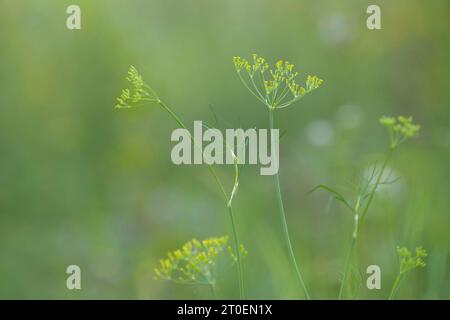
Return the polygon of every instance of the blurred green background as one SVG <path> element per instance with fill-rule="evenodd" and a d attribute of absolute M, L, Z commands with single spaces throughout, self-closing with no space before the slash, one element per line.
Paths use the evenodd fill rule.
<path fill-rule="evenodd" d="M 388 140 L 377 120 L 381 115 L 413 115 L 422 126 L 421 136 L 401 146 L 389 166 L 401 180 L 378 191 L 357 247 L 359 267 L 364 281 L 357 298 L 386 299 L 398 268 L 395 246 L 423 246 L 429 251 L 428 267 L 411 272 L 401 285 L 398 298 L 431 299 L 450 299 L 450 196 L 450 43 L 449 22 L 450 2 L 443 0 L 349 1 L 239 0 L 145 1 L 95 0 L 60 1 L 0 0 L 0 184 L 0 298 L 78 298 L 127 299 L 211 298 L 209 291 L 196 287 L 186 287 L 152 280 L 152 270 L 162 256 L 191 239 L 231 234 L 228 216 L 218 189 L 204 166 L 174 166 L 170 159 L 170 135 L 176 124 L 158 106 L 122 111 L 113 109 L 129 66 L 134 64 L 157 92 L 191 127 L 194 119 L 212 123 L 216 113 L 220 128 L 267 128 L 267 110 L 240 84 L 231 61 L 234 54 L 249 58 L 254 51 L 270 60 L 287 59 L 301 72 L 315 74 L 326 81 L 323 87 L 293 106 L 277 114 L 276 125 L 287 132 L 281 140 L 281 180 L 294 248 L 313 298 L 336 299 L 353 220 L 341 205 L 332 202 L 325 192 L 305 195 L 315 184 L 326 183 L 350 197 L 358 174 L 375 161 L 381 161 Z M 299 292 L 284 249 L 272 177 L 259 175 L 259 167 L 249 165 L 242 170 L 239 192 L 234 204 L 240 236 L 250 255 L 245 259 L 246 297 L 258 299 L 300 298 Z M 218 288 L 222 298 L 238 297 L 234 269 L 222 275 Z M 382 6 L 382 30 L 371 31 L 366 28 L 366 8 L 370 3 Z M 70 263 L 82 267 L 82 290 L 67 291 L 65 270 Z M 382 290 L 365 289 L 366 266 L 377 263 L 382 269 Z M 82 30 L 66 30 L 67 6 L 76 2 L 82 9 Z M 233 175 L 232 165 L 216 168 L 231 191 Z"/>

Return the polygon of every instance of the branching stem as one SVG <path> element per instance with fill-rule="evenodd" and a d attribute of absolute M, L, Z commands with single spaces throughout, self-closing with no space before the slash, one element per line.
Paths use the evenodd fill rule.
<path fill-rule="evenodd" d="M 368 211 L 370 206 L 378 187 L 379 186 L 387 164 L 390 158 L 392 153 L 392 149 L 390 149 L 383 163 L 379 173 L 376 180 L 375 184 L 370 193 L 367 201 L 364 207 L 360 218 L 359 211 L 361 201 L 361 197 L 359 196 L 356 203 L 354 210 L 354 226 L 351 240 L 349 249 L 347 255 L 344 268 L 344 272 L 340 288 L 338 298 L 339 300 L 343 298 L 344 291 L 353 254 L 356 244 L 358 236 L 358 233 L 362 225 L 364 219 Z"/>
<path fill-rule="evenodd" d="M 231 222 L 234 244 L 236 252 L 237 261 L 238 267 L 238 281 L 239 285 L 240 299 L 244 299 L 244 288 L 241 256 L 240 249 L 240 242 L 239 242 L 235 219 L 231 203 L 232 197 L 234 193 L 236 187 L 237 189 L 236 180 L 235 178 L 235 187 L 233 190 L 232 196 L 228 197 L 226 192 L 221 181 L 212 165 L 208 164 L 208 168 L 210 172 L 213 176 L 221 191 L 225 199 L 225 201 L 229 214 Z M 157 102 L 175 121 L 179 125 L 183 128 L 187 130 L 191 139 L 196 147 L 200 148 L 196 142 L 194 138 L 190 132 L 178 116 L 162 101 L 158 99 Z"/>

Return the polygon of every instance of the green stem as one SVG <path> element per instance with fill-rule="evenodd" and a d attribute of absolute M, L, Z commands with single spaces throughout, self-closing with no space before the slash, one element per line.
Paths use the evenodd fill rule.
<path fill-rule="evenodd" d="M 299 267 L 296 260 L 291 242 L 286 219 L 280 184 L 278 172 L 275 176 L 275 187 L 277 196 L 277 200 L 279 208 L 281 221 L 282 224 L 285 243 L 287 247 L 291 264 L 294 269 L 295 269 L 296 275 L 301 286 L 307 299 L 311 299 L 302 277 Z M 269 109 L 269 126 L 271 130 L 274 129 L 274 117 L 273 113 L 274 113 L 273 109 Z"/>
<path fill-rule="evenodd" d="M 350 246 L 346 259 L 344 270 L 344 272 L 340 288 L 339 293 L 338 299 L 340 300 L 342 299 L 346 281 L 347 278 L 353 252 L 356 242 L 356 237 L 352 236 L 352 240 L 351 241 Z"/>
<path fill-rule="evenodd" d="M 239 239 L 234 216 L 233 210 L 231 204 L 228 207 L 232 228 L 233 235 L 234 239 L 234 244 L 236 253 L 238 269 L 238 280 L 239 284 L 240 300 L 244 299 L 244 289 L 243 274 L 241 256 Z"/>
<path fill-rule="evenodd" d="M 345 264 L 343 277 L 340 288 L 339 293 L 338 300 L 342 299 L 349 270 L 354 249 L 358 235 L 359 219 L 359 215 L 358 213 L 361 201 L 361 197 L 358 197 L 354 210 L 354 221 L 353 232 L 351 241 Z"/>
<path fill-rule="evenodd" d="M 186 129 L 190 137 L 190 138 L 196 147 L 201 149 L 190 132 L 181 120 L 165 103 L 160 100 L 158 100 L 158 104 L 166 110 L 169 114 L 182 128 Z M 213 165 L 207 164 L 209 170 L 213 176 L 215 180 L 218 185 L 221 192 L 225 198 L 226 201 L 228 201 L 226 192 L 216 172 L 212 166 Z"/>
<path fill-rule="evenodd" d="M 393 149 L 390 149 L 382 165 L 380 172 L 377 177 L 375 184 L 369 196 L 369 198 L 363 210 L 361 216 L 360 220 L 358 212 L 361 199 L 359 196 L 357 203 L 355 207 L 355 212 L 354 229 L 350 246 L 347 256 L 345 264 L 343 277 L 340 288 L 339 293 L 338 300 L 342 299 L 349 268 L 352 257 L 356 243 L 358 233 L 362 225 L 364 219 L 367 213 L 381 180 L 388 162 L 391 156 Z"/>
<path fill-rule="evenodd" d="M 225 199 L 225 202 L 229 212 L 231 222 L 234 241 L 238 263 L 238 279 L 240 290 L 240 299 L 243 299 L 243 292 L 244 290 L 242 270 L 241 257 L 239 248 L 240 248 L 234 215 L 232 210 L 231 203 L 229 200 L 222 183 L 215 170 L 212 165 L 208 164 L 208 168 L 210 172 L 213 176 L 223 195 Z M 157 103 L 175 120 L 175 122 L 183 128 L 187 130 L 192 141 L 196 147 L 201 149 L 196 142 L 194 138 L 190 132 L 178 116 L 162 101 L 158 99 Z"/>
<path fill-rule="evenodd" d="M 395 295 L 397 291 L 401 280 L 402 275 L 403 274 L 399 273 L 396 278 L 395 280 L 392 288 L 388 299 L 391 300 L 393 300 Z"/>
<path fill-rule="evenodd" d="M 385 169 L 388 162 L 392 154 L 393 149 L 390 149 L 382 165 L 381 170 L 379 174 L 375 183 L 375 185 L 369 196 L 369 198 L 363 211 L 361 216 L 361 220 L 360 224 L 362 224 L 363 220 L 365 217 L 367 213 L 375 194 L 380 183 Z"/>

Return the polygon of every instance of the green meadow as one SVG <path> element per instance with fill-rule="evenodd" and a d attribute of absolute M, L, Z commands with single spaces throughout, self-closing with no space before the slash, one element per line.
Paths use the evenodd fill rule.
<path fill-rule="evenodd" d="M 306 1 L 284 0 L 212 1 L 140 0 L 0 1 L 0 299 L 339 299 L 450 299 L 450 38 L 448 16 L 450 1 L 384 0 Z M 195 120 L 210 128 L 279 129 L 279 172 L 275 175 L 260 175 L 260 165 L 176 165 L 171 161 L 172 132 L 183 125 L 192 132 Z M 81 30 L 66 29 L 67 7 L 75 3 L 81 7 Z M 382 30 L 369 30 L 366 25 L 368 5 L 380 6 Z M 81 290 L 68 290 L 66 268 L 72 264 L 81 268 Z M 374 265 L 380 268 L 380 287 L 369 289 L 367 283 Z"/>

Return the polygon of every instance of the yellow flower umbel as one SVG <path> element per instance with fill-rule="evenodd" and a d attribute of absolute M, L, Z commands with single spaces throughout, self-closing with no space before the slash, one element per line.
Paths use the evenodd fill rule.
<path fill-rule="evenodd" d="M 415 251 L 415 256 L 405 247 L 397 247 L 397 252 L 400 261 L 399 272 L 394 282 L 389 299 L 393 299 L 398 289 L 401 280 L 405 273 L 417 268 L 424 268 L 426 265 L 424 258 L 428 256 L 426 250 L 421 247 L 417 247 Z"/>
<path fill-rule="evenodd" d="M 160 101 L 156 93 L 144 82 L 142 77 L 134 66 L 130 66 L 126 80 L 130 83 L 130 88 L 123 89 L 120 95 L 117 99 L 117 104 L 114 108 L 130 108 L 135 107 L 143 103 L 157 103 Z"/>
<path fill-rule="evenodd" d="M 420 130 L 420 125 L 414 124 L 412 117 L 408 117 L 408 118 L 401 116 L 397 118 L 384 116 L 380 119 L 380 123 L 387 128 L 388 133 L 389 137 L 390 145 L 389 145 L 391 149 L 395 149 L 399 145 L 408 139 L 417 135 Z"/>
<path fill-rule="evenodd" d="M 216 273 L 216 265 L 220 254 L 227 253 L 232 262 L 235 263 L 237 259 L 231 247 L 227 245 L 228 241 L 228 236 L 214 237 L 201 241 L 194 239 L 186 243 L 179 249 L 168 253 L 168 258 L 160 260 L 160 266 L 154 270 L 155 274 L 155 279 L 160 280 L 169 280 L 185 284 L 200 284 L 214 286 L 216 281 L 215 275 Z M 241 253 L 243 256 L 248 253 L 242 245 L 241 248 Z"/>
<path fill-rule="evenodd" d="M 318 88 L 324 81 L 315 76 L 308 75 L 304 86 L 297 83 L 296 79 L 298 72 L 294 71 L 294 65 L 286 61 L 280 60 L 271 68 L 265 59 L 253 53 L 253 64 L 245 59 L 237 56 L 233 58 L 236 71 L 244 85 L 253 95 L 270 109 L 279 109 L 287 107 L 297 101 L 308 93 Z"/>
<path fill-rule="evenodd" d="M 414 257 L 412 254 L 406 247 L 397 247 L 397 253 L 399 257 L 400 261 L 400 265 L 399 274 L 403 274 L 407 272 L 416 268 L 423 267 L 427 266 L 423 259 L 427 256 L 426 250 L 421 247 L 417 247 L 415 251 L 416 255 Z"/>

